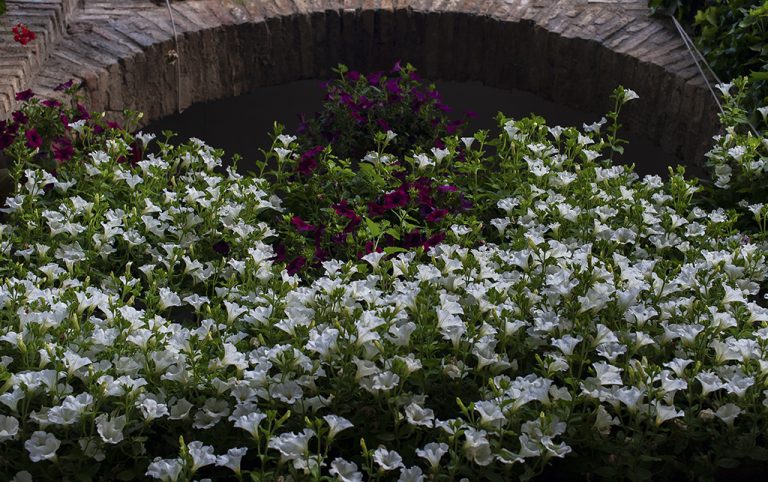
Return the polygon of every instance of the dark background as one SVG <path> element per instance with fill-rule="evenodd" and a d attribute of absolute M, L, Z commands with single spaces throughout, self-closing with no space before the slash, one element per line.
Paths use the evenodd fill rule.
<path fill-rule="evenodd" d="M 309 117 L 321 107 L 323 92 L 319 80 L 302 80 L 276 86 L 264 87 L 248 94 L 221 100 L 196 104 L 181 113 L 161 119 L 144 128 L 143 132 L 161 133 L 164 129 L 177 132 L 176 141 L 184 141 L 191 137 L 200 138 L 213 147 L 224 149 L 228 157 L 237 152 L 243 159 L 239 165 L 241 172 L 253 167 L 252 161 L 261 157 L 259 149 L 268 149 L 271 144 L 270 134 L 275 121 L 286 126 L 285 133 L 293 133 L 298 125 L 298 115 L 303 112 Z M 527 92 L 518 90 L 504 90 L 485 86 L 479 82 L 435 82 L 447 105 L 453 107 L 452 117 L 461 118 L 467 109 L 476 112 L 477 116 L 463 133 L 467 136 L 479 129 L 488 129 L 494 134 L 498 132 L 494 118 L 499 110 L 509 117 L 519 118 L 534 113 L 545 118 L 550 126 L 556 125 L 581 127 L 583 123 L 590 124 L 599 120 L 602 115 L 577 111 L 548 101 Z M 635 163 L 638 174 L 667 174 L 667 166 L 676 164 L 678 160 L 647 140 L 620 131 L 620 137 L 631 141 L 625 148 L 625 154 L 615 159 L 622 163 Z"/>

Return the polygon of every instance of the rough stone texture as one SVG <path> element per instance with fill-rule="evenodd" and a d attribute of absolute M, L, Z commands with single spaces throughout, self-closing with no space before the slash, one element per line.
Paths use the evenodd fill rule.
<path fill-rule="evenodd" d="M 388 68 L 398 59 L 411 62 L 427 77 L 448 80 L 479 80 L 490 86 L 523 89 L 570 107 L 600 113 L 610 108 L 608 96 L 618 83 L 637 91 L 642 100 L 626 106 L 621 120 L 631 131 L 653 140 L 691 165 L 701 159 L 716 128 L 715 106 L 686 49 L 670 22 L 649 18 L 645 0 L 188 0 L 172 3 L 178 35 L 181 75 L 177 80 L 176 67 L 165 62 L 166 53 L 174 47 L 173 29 L 165 6 L 142 0 L 9 0 L 9 15 L 0 20 L 1 31 L 22 20 L 38 33 L 38 40 L 26 48 L 4 41 L 0 50 L 0 115 L 7 117 L 15 106 L 14 93 L 28 87 L 45 96 L 54 96 L 53 87 L 71 77 L 83 82 L 89 107 L 118 118 L 124 109 L 143 111 L 145 123 L 187 107 L 193 103 L 238 95 L 266 85 L 327 75 L 339 61 L 362 71 Z"/>

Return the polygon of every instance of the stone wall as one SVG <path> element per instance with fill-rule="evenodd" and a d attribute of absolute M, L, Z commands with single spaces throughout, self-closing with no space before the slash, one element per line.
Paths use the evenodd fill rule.
<path fill-rule="evenodd" d="M 363 72 L 386 68 L 399 59 L 413 63 L 425 77 L 448 80 L 479 80 L 493 87 L 522 89 L 576 109 L 602 113 L 609 109 L 608 95 L 619 83 L 638 92 L 642 100 L 627 105 L 621 119 L 631 132 L 656 141 L 665 150 L 693 165 L 700 160 L 716 127 L 714 103 L 674 28 L 666 21 L 648 18 L 644 0 L 604 1 L 599 3 L 583 0 L 554 1 L 446 0 L 275 0 L 268 2 L 249 0 L 189 0 L 173 3 L 181 61 L 181 103 L 177 105 L 176 66 L 166 63 L 166 53 L 175 46 L 167 10 L 146 0 L 86 0 L 64 17 L 67 32 L 49 44 L 40 66 L 27 82 L 37 91 L 50 96 L 55 85 L 70 78 L 82 79 L 90 108 L 117 116 L 125 109 L 143 111 L 147 123 L 198 102 L 233 96 L 264 86 L 299 79 L 325 77 L 340 61 Z M 6 116 L 13 102 L 4 105 Z"/>

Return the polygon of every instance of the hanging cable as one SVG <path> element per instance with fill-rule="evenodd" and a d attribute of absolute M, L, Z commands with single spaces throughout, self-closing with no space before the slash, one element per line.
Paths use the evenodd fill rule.
<path fill-rule="evenodd" d="M 700 74 L 704 80 L 722 115 L 726 115 L 719 98 L 715 92 L 709 79 L 704 72 L 700 65 L 702 62 L 719 85 L 723 83 L 711 67 L 703 55 L 698 49 L 691 38 L 690 38 L 674 15 L 669 15 L 690 54 L 693 59 Z M 753 124 L 746 118 L 746 122 L 753 134 L 757 137 L 762 137 Z"/>

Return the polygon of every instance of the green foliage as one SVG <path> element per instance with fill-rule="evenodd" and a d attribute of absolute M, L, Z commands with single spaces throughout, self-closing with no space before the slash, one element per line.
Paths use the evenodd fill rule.
<path fill-rule="evenodd" d="M 740 79 L 725 87 L 724 134 L 710 156 L 718 187 L 733 196 L 734 209 L 702 209 L 698 182 L 671 168 L 667 182 L 656 176 L 637 177 L 630 166 L 613 166 L 609 154 L 621 151 L 619 109 L 637 95 L 620 87 L 613 92 L 614 110 L 582 130 L 547 125 L 541 117 L 510 119 L 499 113 L 497 132 L 442 138 L 445 148 L 392 151 L 400 133 L 375 132 L 372 153 L 362 161 L 335 156 L 328 146 L 303 150 L 298 139 L 276 128 L 274 144 L 260 167 L 269 180 L 244 176 L 222 165 L 221 154 L 197 139 L 179 147 L 105 124 L 100 116 L 66 123 L 50 113 L 64 108 L 30 100 L 4 129 L 16 192 L 5 202 L 0 230 L 0 468 L 0 480 L 255 480 L 432 480 L 529 480 L 541 474 L 559 480 L 725 480 L 738 467 L 758 467 L 768 461 L 768 310 L 765 305 L 767 211 L 732 186 L 765 179 L 765 140 L 745 132 L 746 115 L 740 103 L 748 81 Z M 355 219 L 358 239 L 319 248 L 337 250 L 320 268 L 290 274 L 275 245 L 317 252 L 319 226 L 332 233 Z M 458 201 L 461 194 L 471 204 L 424 228 L 419 217 L 424 204 Z M 410 249 L 401 245 L 410 224 L 445 235 L 445 243 Z M 72 140 L 72 158 L 61 161 L 47 144 L 50 136 Z M 749 232 L 736 230 L 741 207 L 761 214 Z M 385 251 L 359 260 L 357 251 L 369 242 Z M 27 131 L 43 132 L 38 148 L 28 146 Z"/>
<path fill-rule="evenodd" d="M 717 206 L 730 209 L 737 209 L 743 213 L 740 227 L 751 232 L 765 233 L 768 214 L 768 191 L 765 187 L 768 180 L 768 140 L 763 136 L 754 136 L 748 122 L 748 111 L 744 108 L 745 98 L 751 92 L 749 79 L 740 76 L 731 84 L 720 86 L 724 101 L 724 113 L 720 118 L 722 124 L 725 128 L 725 134 L 716 137 L 714 146 L 706 155 L 706 161 L 712 180 L 704 184 L 705 190 L 700 201 L 709 207 Z M 768 108 L 760 108 L 758 112 L 764 119 L 768 114 Z"/>
<path fill-rule="evenodd" d="M 681 21 L 689 23 L 693 21 L 697 12 L 702 9 L 708 6 L 718 2 L 718 0 L 695 0 L 691 1 L 685 0 L 649 0 L 649 6 L 653 15 L 662 16 L 668 16 L 673 15 Z"/>
<path fill-rule="evenodd" d="M 650 0 L 650 6 L 657 15 L 675 15 L 693 37 L 696 44 L 712 68 L 724 82 L 742 76 L 749 76 L 752 80 L 749 90 L 743 98 L 752 123 L 756 125 L 765 124 L 756 109 L 768 104 L 768 2 L 751 0 L 711 0 L 688 2 L 677 0 Z"/>

